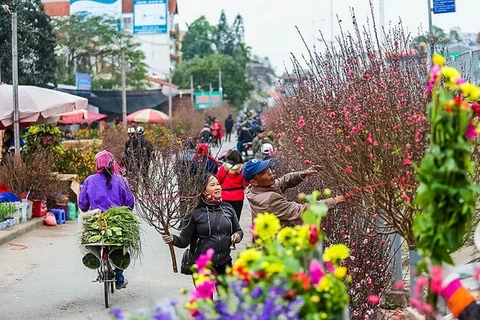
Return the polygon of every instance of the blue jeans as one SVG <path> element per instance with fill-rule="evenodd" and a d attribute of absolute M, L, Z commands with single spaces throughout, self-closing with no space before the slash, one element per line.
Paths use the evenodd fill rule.
<path fill-rule="evenodd" d="M 115 269 L 115 276 L 116 282 L 114 283 L 118 286 L 124 285 L 123 284 L 125 280 L 123 273 L 124 270 L 119 269 Z"/>
<path fill-rule="evenodd" d="M 243 147 L 243 142 L 241 141 L 240 140 L 237 144 L 237 149 L 241 154 L 243 150 L 242 151 Z"/>

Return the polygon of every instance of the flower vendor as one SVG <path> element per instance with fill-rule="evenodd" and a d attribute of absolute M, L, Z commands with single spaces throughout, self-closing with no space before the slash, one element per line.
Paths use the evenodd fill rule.
<path fill-rule="evenodd" d="M 244 179 L 251 184 L 246 190 L 246 195 L 251 207 L 253 220 L 259 214 L 265 212 L 272 212 L 278 217 L 281 222 L 282 227 L 302 224 L 301 219 L 302 215 L 307 209 L 310 204 L 302 203 L 302 204 L 287 200 L 283 194 L 288 188 L 294 187 L 304 181 L 306 177 L 318 174 L 319 166 L 314 166 L 302 172 L 289 173 L 278 179 L 275 179 L 270 168 L 270 160 L 261 161 L 257 159 L 253 159 L 246 163 L 243 172 Z M 345 200 L 344 196 L 338 196 L 334 198 L 330 198 L 320 201 L 325 203 L 330 208 L 334 207 Z"/>

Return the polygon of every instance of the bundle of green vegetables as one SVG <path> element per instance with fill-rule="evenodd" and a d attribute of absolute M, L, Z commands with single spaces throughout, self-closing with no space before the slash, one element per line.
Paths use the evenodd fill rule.
<path fill-rule="evenodd" d="M 114 245 L 123 247 L 130 252 L 130 255 L 134 258 L 138 257 L 141 252 L 140 223 L 132 210 L 127 207 L 113 207 L 101 214 L 96 214 L 91 216 L 83 217 L 81 240 L 81 244 L 87 244 L 98 243 Z"/>
<path fill-rule="evenodd" d="M 3 202 L 1 203 L 0 204 L 0 222 L 4 221 L 8 219 L 12 219 L 14 218 L 15 208 L 15 203 Z"/>

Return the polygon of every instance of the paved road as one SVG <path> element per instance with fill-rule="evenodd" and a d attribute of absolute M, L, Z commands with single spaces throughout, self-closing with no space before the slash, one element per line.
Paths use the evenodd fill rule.
<path fill-rule="evenodd" d="M 18 248 L 7 245 L 0 246 L 0 319 L 5 320 L 56 319 L 74 320 L 81 319 L 108 319 L 108 313 L 103 304 L 103 286 L 92 282 L 96 277 L 95 272 L 84 267 L 81 261 L 82 255 L 78 249 L 76 236 L 77 228 L 77 221 L 70 221 L 66 224 L 56 227 L 43 227 L 17 239 L 12 242 L 28 246 L 23 250 L 12 250 Z M 128 268 L 125 274 L 130 283 L 125 290 L 118 291 L 111 297 L 112 308 L 118 307 L 132 311 L 155 303 L 163 298 L 176 299 L 184 303 L 189 298 L 180 294 L 180 288 L 191 289 L 193 286 L 190 277 L 173 273 L 168 248 L 154 229 L 143 223 L 143 256 L 141 261 Z M 244 231 L 248 233 L 251 217 L 246 210 L 241 221 Z M 178 263 L 180 261 L 183 250 L 176 250 Z M 237 253 L 245 246 L 238 246 Z M 222 148 L 232 147 L 232 143 Z M 248 243 L 248 236 L 243 243 Z M 218 150 L 213 150 L 214 155 Z"/>

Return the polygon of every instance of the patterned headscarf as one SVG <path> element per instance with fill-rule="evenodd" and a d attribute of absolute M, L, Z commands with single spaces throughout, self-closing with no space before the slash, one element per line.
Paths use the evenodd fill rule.
<path fill-rule="evenodd" d="M 113 154 L 105 150 L 102 150 L 95 155 L 96 161 L 96 172 L 99 173 L 103 173 L 104 168 L 105 169 L 109 170 L 112 174 L 123 174 L 122 169 L 115 160 Z"/>

